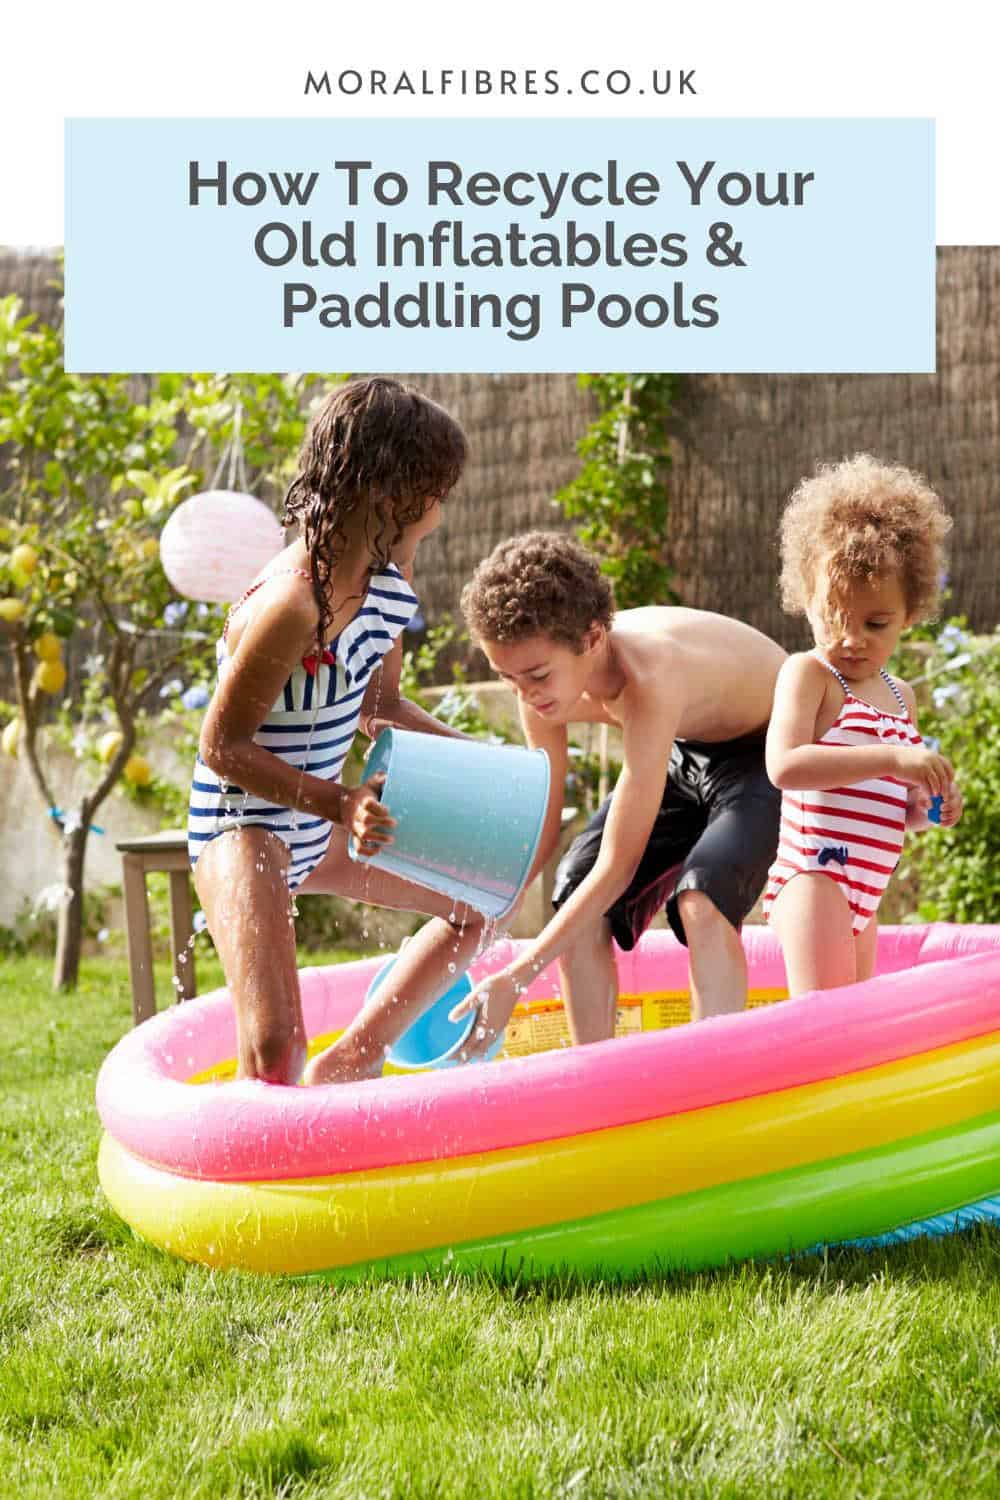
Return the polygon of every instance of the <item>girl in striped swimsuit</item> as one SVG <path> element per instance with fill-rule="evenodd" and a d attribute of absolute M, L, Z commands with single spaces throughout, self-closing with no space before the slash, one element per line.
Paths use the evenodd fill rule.
<path fill-rule="evenodd" d="M 418 603 L 407 579 L 418 543 L 440 523 L 443 500 L 460 476 L 467 450 L 461 428 L 437 405 L 395 381 L 372 377 L 339 387 L 313 418 L 286 502 L 286 522 L 300 522 L 303 534 L 264 570 L 231 612 L 218 651 L 219 680 L 203 724 L 190 801 L 188 837 L 196 887 L 224 967 L 237 1019 L 239 1076 L 291 1083 L 302 1075 L 306 1057 L 290 893 L 315 891 L 434 916 L 407 948 L 384 993 L 374 995 L 362 1029 L 357 1024 L 309 1066 L 306 1082 L 362 1078 L 381 1071 L 383 1051 L 448 983 L 449 965 L 464 966 L 479 940 L 483 921 L 449 900 L 349 858 L 346 841 L 351 833 L 362 856 L 391 841 L 392 817 L 377 799 L 378 778 L 351 790 L 338 779 L 358 726 L 372 737 L 387 723 L 436 734 L 456 733 L 399 695 L 403 631 Z"/>
<path fill-rule="evenodd" d="M 768 878 L 763 907 L 782 944 L 790 994 L 850 984 L 874 972 L 878 906 L 900 856 L 906 829 L 926 829 L 932 797 L 942 797 L 940 823 L 952 827 L 961 817 L 962 799 L 949 761 L 925 745 L 916 727 L 916 703 L 912 689 L 885 670 L 903 629 L 934 612 L 942 566 L 942 544 L 951 523 L 938 498 L 918 475 L 863 454 L 839 465 L 823 467 L 796 489 L 782 520 L 782 586 L 785 608 L 808 616 L 816 650 L 791 656 L 779 672 L 766 749 L 768 775 L 783 792 L 779 849 Z"/>

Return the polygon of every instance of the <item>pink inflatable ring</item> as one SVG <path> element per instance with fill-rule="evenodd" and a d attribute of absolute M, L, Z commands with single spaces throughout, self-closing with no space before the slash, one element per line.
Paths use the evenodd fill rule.
<path fill-rule="evenodd" d="M 874 1234 L 979 1202 L 1000 1191 L 1000 927 L 884 928 L 879 937 L 877 978 L 855 986 L 689 1027 L 657 1029 L 686 992 L 686 953 L 668 933 L 650 933 L 632 954 L 618 954 L 622 1015 L 640 1035 L 580 1049 L 559 1047 L 495 1064 L 312 1089 L 217 1081 L 233 1068 L 234 1018 L 224 991 L 172 1008 L 127 1035 L 108 1057 L 98 1079 L 98 1106 L 105 1129 L 100 1175 L 111 1202 L 142 1235 L 187 1258 L 272 1272 L 405 1272 L 442 1264 L 497 1265 L 522 1257 L 541 1270 L 563 1264 L 624 1271 L 653 1263 L 694 1265 Z M 357 1011 L 381 959 L 301 973 L 306 1028 L 315 1045 L 342 1029 Z M 780 953 L 766 929 L 745 931 L 753 1000 L 778 999 L 784 982 Z M 552 1035 L 558 1019 L 555 970 L 540 975 L 508 1032 L 511 1051 L 530 1022 Z M 510 962 L 510 943 L 501 943 L 472 969 L 474 980 Z"/>

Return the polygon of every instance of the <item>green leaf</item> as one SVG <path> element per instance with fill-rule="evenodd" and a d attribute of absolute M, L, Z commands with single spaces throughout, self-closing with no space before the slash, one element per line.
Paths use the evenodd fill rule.
<path fill-rule="evenodd" d="M 64 484 L 64 472 L 60 464 L 54 461 L 50 461 L 45 464 L 43 472 L 43 481 L 46 489 L 53 495 L 60 492 Z"/>

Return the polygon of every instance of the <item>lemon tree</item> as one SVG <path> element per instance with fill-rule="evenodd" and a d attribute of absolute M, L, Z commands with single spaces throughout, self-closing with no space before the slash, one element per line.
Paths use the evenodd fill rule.
<path fill-rule="evenodd" d="M 239 430 L 242 469 L 254 491 L 278 506 L 301 443 L 311 395 L 331 377 L 234 375 L 82 376 L 65 372 L 61 331 L 25 315 L 19 298 L 0 299 L 0 648 L 5 647 L 8 665 L 0 680 L 0 698 L 14 699 L 13 711 L 0 731 L 0 752 L 25 760 L 41 803 L 40 816 L 60 841 L 65 902 L 60 911 L 54 979 L 58 988 L 75 986 L 80 953 L 84 868 L 88 836 L 97 810 L 118 782 L 139 798 L 155 790 L 155 775 L 142 745 L 145 732 L 163 705 L 160 693 L 177 679 L 208 681 L 221 610 L 190 610 L 179 623 L 177 601 L 160 564 L 159 535 L 179 501 L 216 481 Z M 56 746 L 72 743 L 84 774 L 74 780 L 73 806 L 57 808 L 52 758 Z"/>

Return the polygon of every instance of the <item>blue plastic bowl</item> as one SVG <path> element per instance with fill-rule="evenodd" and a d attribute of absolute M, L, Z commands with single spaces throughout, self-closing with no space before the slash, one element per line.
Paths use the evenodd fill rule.
<path fill-rule="evenodd" d="M 450 1021 L 449 1012 L 469 994 L 473 987 L 467 973 L 463 973 L 411 1026 L 387 1053 L 387 1061 L 397 1069 L 416 1070 L 456 1066 L 461 1060 L 459 1055 L 476 1022 L 476 1015 L 472 1012 L 457 1022 Z M 398 959 L 397 954 L 382 965 L 367 989 L 366 1004 Z M 505 1035 L 502 1031 L 491 1045 L 483 1060 L 491 1060 L 503 1047 Z"/>

